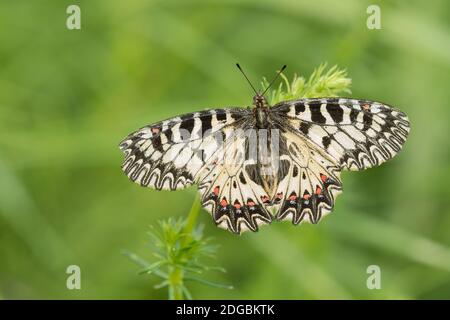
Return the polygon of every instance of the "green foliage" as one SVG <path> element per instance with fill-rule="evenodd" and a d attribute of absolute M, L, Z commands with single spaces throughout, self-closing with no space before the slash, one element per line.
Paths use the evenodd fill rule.
<path fill-rule="evenodd" d="M 280 74 L 283 80 L 279 85 L 277 89 L 273 89 L 268 96 L 269 103 L 274 104 L 283 101 L 301 98 L 328 97 L 334 97 L 340 94 L 350 94 L 351 79 L 347 77 L 347 72 L 343 69 L 339 69 L 336 64 L 327 71 L 326 72 L 327 63 L 322 63 L 319 67 L 318 66 L 307 80 L 307 82 L 303 76 L 298 76 L 295 73 L 291 83 L 283 73 Z M 266 78 L 263 78 L 262 82 L 263 92 L 269 84 Z"/>
<path fill-rule="evenodd" d="M 168 299 L 192 299 L 192 296 L 185 283 L 191 281 L 214 287 L 232 289 L 232 286 L 218 283 L 200 278 L 208 271 L 214 271 L 225 272 L 224 268 L 209 265 L 204 263 L 205 258 L 215 258 L 215 254 L 217 250 L 217 245 L 212 244 L 211 238 L 205 238 L 203 234 L 203 229 L 201 225 L 195 227 L 190 230 L 187 222 L 189 220 L 170 218 L 160 222 L 157 228 L 151 226 L 151 230 L 149 234 L 151 238 L 151 246 L 153 249 L 153 255 L 157 261 L 150 263 L 130 252 L 124 252 L 127 256 L 144 268 L 138 273 L 143 274 L 152 274 L 164 280 L 155 286 L 156 289 L 168 287 Z"/>

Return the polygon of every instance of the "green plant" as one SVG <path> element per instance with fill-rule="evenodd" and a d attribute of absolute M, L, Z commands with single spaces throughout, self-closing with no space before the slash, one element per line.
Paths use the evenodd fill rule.
<path fill-rule="evenodd" d="M 274 104 L 283 101 L 301 98 L 328 97 L 333 97 L 343 93 L 350 94 L 351 79 L 347 77 L 347 70 L 339 69 L 336 65 L 327 70 L 327 63 L 322 63 L 319 67 L 314 70 L 308 80 L 301 76 L 294 74 L 292 82 L 289 82 L 288 78 L 282 73 L 280 75 L 284 81 L 279 84 L 278 89 L 271 90 L 267 96 L 270 104 Z M 262 82 L 263 92 L 269 84 L 266 78 L 263 78 Z"/>
<path fill-rule="evenodd" d="M 138 273 L 143 274 L 152 274 L 164 280 L 154 287 L 158 289 L 168 287 L 168 298 L 172 300 L 188 299 L 192 299 L 192 295 L 185 284 L 191 281 L 214 287 L 232 289 L 232 285 L 226 285 L 206 280 L 199 276 L 208 271 L 214 271 L 225 272 L 225 269 L 215 266 L 209 266 L 203 262 L 204 258 L 214 258 L 217 250 L 217 245 L 212 244 L 211 238 L 205 238 L 203 234 L 203 227 L 195 224 L 201 208 L 199 198 L 196 197 L 187 219 L 178 219 L 170 218 L 164 221 L 160 221 L 158 227 L 150 226 L 151 229 L 149 233 L 152 240 L 153 254 L 157 261 L 150 263 L 129 252 L 124 252 L 127 256 L 144 268 Z"/>

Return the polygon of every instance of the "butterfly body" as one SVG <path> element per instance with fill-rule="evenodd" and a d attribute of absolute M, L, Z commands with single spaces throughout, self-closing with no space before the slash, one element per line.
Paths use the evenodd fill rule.
<path fill-rule="evenodd" d="M 253 101 L 253 108 L 256 122 L 256 126 L 259 130 L 260 129 L 268 128 L 269 124 L 268 119 L 269 107 L 265 97 L 258 94 L 254 96 Z"/>
<path fill-rule="evenodd" d="M 385 104 L 373 101 L 341 98 L 302 99 L 282 102 L 270 107 L 263 95 L 256 94 L 251 109 L 237 108 L 215 109 L 191 113 L 146 126 L 129 135 L 121 142 L 120 147 L 126 155 L 122 168 L 130 179 L 143 186 L 158 189 L 177 190 L 193 184 L 198 185 L 203 207 L 209 212 L 217 225 L 238 234 L 247 230 L 257 231 L 260 225 L 270 223 L 275 220 L 288 220 L 295 224 L 306 222 L 316 223 L 333 209 L 335 199 L 342 189 L 340 174 L 343 170 L 361 170 L 381 164 L 397 154 L 406 140 L 409 130 L 409 120 L 404 113 Z"/>

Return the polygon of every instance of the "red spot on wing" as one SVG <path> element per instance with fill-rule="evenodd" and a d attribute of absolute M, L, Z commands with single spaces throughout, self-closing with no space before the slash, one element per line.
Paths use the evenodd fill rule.
<path fill-rule="evenodd" d="M 255 202 L 251 200 L 248 200 L 247 203 L 248 206 L 251 207 L 255 205 Z"/>
<path fill-rule="evenodd" d="M 326 181 L 328 177 L 326 175 L 320 174 L 320 179 L 321 177 L 322 182 L 326 182 Z"/>
<path fill-rule="evenodd" d="M 220 204 L 222 207 L 226 207 L 228 204 L 228 203 L 225 197 L 224 198 L 223 197 L 220 203 Z"/>
<path fill-rule="evenodd" d="M 241 205 L 237 199 L 234 203 L 234 207 L 237 209 L 240 209 L 241 207 Z"/>
<path fill-rule="evenodd" d="M 316 194 L 318 195 L 322 193 L 322 188 L 321 188 L 318 186 L 316 186 Z"/>
<path fill-rule="evenodd" d="M 270 201 L 268 196 L 266 195 L 262 196 L 261 197 L 261 201 L 264 203 L 269 203 Z"/>
<path fill-rule="evenodd" d="M 160 129 L 156 127 L 152 128 L 151 129 L 152 133 L 154 134 L 158 134 L 160 131 Z"/>
<path fill-rule="evenodd" d="M 303 199 L 307 200 L 312 196 L 310 194 L 306 192 L 303 196 Z"/>
<path fill-rule="evenodd" d="M 213 191 L 213 192 L 217 197 L 219 195 L 220 187 L 218 186 L 216 186 Z"/>
<path fill-rule="evenodd" d="M 291 201 L 295 201 L 297 199 L 297 195 L 294 193 L 293 193 L 289 196 L 289 200 Z"/>

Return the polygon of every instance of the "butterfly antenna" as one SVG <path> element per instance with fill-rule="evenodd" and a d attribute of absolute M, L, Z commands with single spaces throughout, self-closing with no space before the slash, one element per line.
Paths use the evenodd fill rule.
<path fill-rule="evenodd" d="M 264 95 L 272 85 L 279 76 L 287 66 L 288 65 L 284 65 L 274 78 L 270 83 L 263 93 L 260 95 Z"/>
<path fill-rule="evenodd" d="M 254 91 L 257 96 L 258 94 L 258 93 L 248 78 L 243 70 L 237 62 L 236 64 L 237 68 L 239 69 L 244 76 L 251 87 Z"/>

